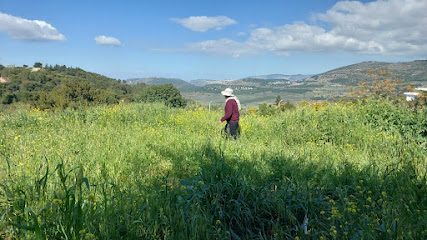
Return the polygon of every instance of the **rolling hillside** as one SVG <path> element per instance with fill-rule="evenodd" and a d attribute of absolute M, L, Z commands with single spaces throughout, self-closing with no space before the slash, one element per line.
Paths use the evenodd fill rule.
<path fill-rule="evenodd" d="M 154 77 L 151 77 L 147 78 L 135 78 L 126 80 L 127 83 L 132 84 L 143 83 L 149 85 L 157 85 L 169 83 L 173 84 L 176 88 L 183 92 L 196 90 L 196 86 L 183 80 L 175 78 L 168 78 Z"/>
<path fill-rule="evenodd" d="M 412 83 L 417 86 L 425 85 L 427 81 L 427 60 L 417 60 L 419 61 L 397 63 L 375 62 L 363 62 L 339 68 L 320 74 L 314 76 L 308 79 L 321 83 L 331 83 L 356 86 L 359 81 L 371 81 L 373 79 L 367 75 L 367 71 L 371 69 L 375 70 L 382 69 L 391 71 L 393 79 L 398 79 L 403 80 L 404 83 Z"/>
<path fill-rule="evenodd" d="M 220 95 L 220 91 L 226 87 L 231 87 L 240 98 L 243 105 L 254 106 L 264 102 L 273 102 L 279 94 L 282 100 L 293 102 L 308 100 L 320 101 L 337 99 L 346 96 L 349 92 L 349 87 L 355 87 L 360 81 L 371 82 L 374 80 L 368 73 L 369 70 L 388 70 L 391 74 L 390 78 L 396 80 L 402 80 L 402 85 L 410 84 L 416 87 L 427 87 L 427 60 L 419 60 L 411 62 L 394 63 L 378 62 L 363 62 L 338 68 L 330 71 L 305 78 L 301 78 L 297 80 L 291 80 L 292 76 L 272 74 L 273 75 L 257 76 L 237 80 L 215 81 L 208 81 L 204 80 L 197 82 L 200 87 L 197 91 L 188 91 L 183 94 L 187 97 L 202 103 L 212 102 L 221 104 L 223 100 Z M 295 78 L 303 75 L 294 75 Z"/>

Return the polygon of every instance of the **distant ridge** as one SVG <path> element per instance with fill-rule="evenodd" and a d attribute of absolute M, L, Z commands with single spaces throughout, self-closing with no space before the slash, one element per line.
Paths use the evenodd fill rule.
<path fill-rule="evenodd" d="M 427 60 L 416 60 L 418 61 L 393 63 L 383 62 L 369 61 L 357 63 L 337 68 L 323 73 L 312 75 L 306 75 L 298 74 L 294 75 L 276 74 L 259 75 L 233 80 L 219 80 L 199 79 L 188 82 L 175 78 L 139 78 L 126 80 L 127 83 L 134 84 L 138 82 L 148 84 L 160 84 L 171 83 L 182 92 L 184 96 L 197 102 L 206 104 L 210 102 L 217 104 L 222 104 L 223 100 L 220 93 L 224 88 L 229 87 L 233 89 L 243 104 L 249 106 L 255 106 L 261 103 L 273 103 L 278 95 L 279 95 L 283 101 L 297 102 L 298 101 L 332 101 L 348 95 L 349 93 L 349 86 L 357 86 L 358 83 L 363 81 L 368 82 L 375 80 L 368 75 L 368 70 L 389 70 L 392 74 L 391 78 L 397 80 L 403 80 L 403 85 L 410 84 L 416 87 L 427 87 Z"/>
<path fill-rule="evenodd" d="M 135 78 L 126 80 L 127 83 L 131 84 L 144 83 L 150 85 L 156 84 L 157 85 L 169 83 L 173 84 L 175 87 L 181 91 L 192 89 L 196 86 L 192 84 L 185 81 L 181 79 L 175 78 L 171 78 L 153 77 L 149 77 L 147 78 Z"/>
<path fill-rule="evenodd" d="M 261 75 L 248 77 L 251 78 L 256 79 L 273 80 L 273 79 L 278 80 L 299 81 L 305 79 L 313 75 L 304 75 L 300 74 L 294 75 L 274 74 L 270 74 L 268 75 Z"/>
<path fill-rule="evenodd" d="M 346 85 L 357 85 L 358 82 L 363 81 L 372 81 L 373 79 L 367 74 L 368 70 L 390 70 L 393 75 L 393 79 L 403 80 L 404 83 L 411 83 L 421 87 L 427 83 L 427 60 L 417 60 L 410 62 L 404 62 L 394 63 L 370 61 L 363 62 L 350 65 L 331 70 L 324 73 L 312 76 L 307 80 L 313 80 L 320 83 L 330 82 L 331 83 Z"/>

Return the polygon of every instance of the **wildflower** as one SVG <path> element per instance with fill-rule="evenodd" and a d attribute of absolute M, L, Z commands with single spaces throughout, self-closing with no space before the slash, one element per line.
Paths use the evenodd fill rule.
<path fill-rule="evenodd" d="M 222 224 L 221 223 L 221 221 L 219 219 L 216 221 L 216 225 Z"/>
<path fill-rule="evenodd" d="M 22 166 L 25 164 L 23 162 L 19 162 L 19 165 Z"/>
<path fill-rule="evenodd" d="M 54 199 L 53 202 L 55 205 L 62 205 L 62 200 L 60 199 Z"/>
<path fill-rule="evenodd" d="M 40 117 L 37 119 L 42 120 L 43 120 L 43 117 Z"/>
<path fill-rule="evenodd" d="M 16 135 L 18 136 L 15 136 L 15 140 L 18 140 L 20 137 L 20 135 Z"/>
<path fill-rule="evenodd" d="M 320 214 L 324 215 L 325 213 L 325 211 L 321 211 Z"/>
<path fill-rule="evenodd" d="M 89 194 L 88 199 L 94 202 L 96 201 L 96 196 L 92 194 Z"/>
<path fill-rule="evenodd" d="M 387 195 L 385 191 L 383 191 L 382 194 L 384 197 Z"/>
<path fill-rule="evenodd" d="M 85 239 L 94 239 L 95 237 L 95 235 L 91 233 L 87 233 L 85 236 Z"/>

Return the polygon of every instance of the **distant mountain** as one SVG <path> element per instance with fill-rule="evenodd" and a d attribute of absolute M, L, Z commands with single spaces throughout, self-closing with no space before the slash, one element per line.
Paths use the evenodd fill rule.
<path fill-rule="evenodd" d="M 215 80 L 203 79 L 197 79 L 195 80 L 190 80 L 190 83 L 196 86 L 204 86 L 212 82 L 215 82 Z"/>
<path fill-rule="evenodd" d="M 181 91 L 185 91 L 192 90 L 197 87 L 196 86 L 181 79 L 173 78 L 152 77 L 148 77 L 150 78 L 135 78 L 126 80 L 127 83 L 131 84 L 144 83 L 148 85 L 157 85 L 169 83 L 173 84 L 175 87 Z"/>
<path fill-rule="evenodd" d="M 185 97 L 201 103 L 206 103 L 222 104 L 223 100 L 220 92 L 228 87 L 232 88 L 243 104 L 249 106 L 255 106 L 262 102 L 273 103 L 278 95 L 279 95 L 283 101 L 327 101 L 341 98 L 349 94 L 349 86 L 357 86 L 358 82 L 365 81 L 369 82 L 375 80 L 368 73 L 369 70 L 389 70 L 392 74 L 391 79 L 402 79 L 404 84 L 411 84 L 417 87 L 427 87 L 427 60 L 416 60 L 418 61 L 395 63 L 377 62 L 371 61 L 358 63 L 334 69 L 324 73 L 313 75 L 303 75 L 299 74 L 295 75 L 273 74 L 253 76 L 245 78 L 233 80 L 217 80 L 199 79 L 188 82 L 180 79 L 172 78 L 142 78 L 125 80 L 129 83 L 162 84 L 171 83 L 182 92 Z"/>
<path fill-rule="evenodd" d="M 222 103 L 222 99 L 220 93 L 224 88 L 228 87 L 232 88 L 243 104 L 249 106 L 255 106 L 262 102 L 272 103 L 276 98 L 279 95 L 283 101 L 301 101 L 305 100 L 324 101 L 338 99 L 349 94 L 349 86 L 355 86 L 362 81 L 370 82 L 374 80 L 368 73 L 369 70 L 389 70 L 392 74 L 390 78 L 396 80 L 403 80 L 403 84 L 411 84 L 417 87 L 427 87 L 427 60 L 418 60 L 411 62 L 394 63 L 378 62 L 363 62 L 346 66 L 331 70 L 327 72 L 311 76 L 301 75 L 290 75 L 274 74 L 248 77 L 243 79 L 218 81 L 202 80 L 196 82 L 200 87 L 196 91 L 184 93 L 185 96 L 201 103 Z"/>
<path fill-rule="evenodd" d="M 321 74 L 315 75 L 307 79 L 309 81 L 314 81 L 318 83 L 327 83 L 356 86 L 359 81 L 371 81 L 374 79 L 367 74 L 368 70 L 389 70 L 392 74 L 391 78 L 396 79 L 403 80 L 404 83 L 411 83 L 421 87 L 427 83 L 427 60 L 416 60 L 418 61 L 396 63 L 378 62 L 371 61 L 354 64 L 332 70 Z"/>
<path fill-rule="evenodd" d="M 305 79 L 311 76 L 312 75 L 303 75 L 299 74 L 295 75 L 291 75 L 275 74 L 268 74 L 270 75 L 266 75 L 252 76 L 248 78 L 260 79 L 269 80 L 273 79 L 280 80 L 297 81 Z"/>

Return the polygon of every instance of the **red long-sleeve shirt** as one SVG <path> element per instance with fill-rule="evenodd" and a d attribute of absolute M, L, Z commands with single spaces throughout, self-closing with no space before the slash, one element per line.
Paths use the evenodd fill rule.
<path fill-rule="evenodd" d="M 231 99 L 227 101 L 224 108 L 225 113 L 223 117 L 221 118 L 221 122 L 226 121 L 227 121 L 227 123 L 239 122 L 239 114 L 238 105 L 236 101 L 237 100 Z"/>

